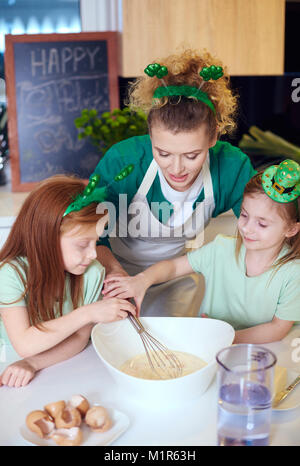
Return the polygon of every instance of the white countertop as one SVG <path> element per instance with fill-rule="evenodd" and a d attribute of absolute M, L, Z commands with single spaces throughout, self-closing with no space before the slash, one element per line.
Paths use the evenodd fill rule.
<path fill-rule="evenodd" d="M 104 405 L 111 406 L 127 414 L 130 419 L 130 427 L 113 444 L 113 446 L 185 446 L 216 445 L 216 429 L 217 407 L 216 379 L 207 390 L 198 400 L 189 401 L 187 397 L 180 405 L 174 406 L 160 403 L 158 399 L 154 404 L 143 404 L 132 399 L 118 388 L 105 367 L 90 344 L 85 350 L 73 358 L 44 370 L 37 374 L 30 384 L 22 388 L 0 387 L 0 445 L 16 446 L 21 445 L 31 445 L 20 436 L 19 430 L 29 412 L 36 409 L 43 409 L 44 404 L 62 399 L 67 400 L 74 394 L 82 394 L 88 398 L 91 403 L 100 403 Z M 300 445 L 300 407 L 288 412 L 274 412 L 271 435 L 271 445 Z M 278 364 L 300 372 L 300 362 L 294 356 L 297 348 L 292 346 L 292 342 L 300 344 L 300 326 L 294 326 L 288 336 L 280 342 L 264 345 L 276 353 L 278 360 Z M 16 359 L 12 350 L 3 352 L 3 347 L 0 356 L 0 372 L 9 363 Z"/>

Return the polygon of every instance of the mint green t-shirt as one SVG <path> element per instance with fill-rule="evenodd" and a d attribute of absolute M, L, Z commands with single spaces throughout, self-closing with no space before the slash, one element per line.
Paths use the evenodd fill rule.
<path fill-rule="evenodd" d="M 294 260 L 282 265 L 275 273 L 273 268 L 257 276 L 251 277 L 246 276 L 245 255 L 246 249 L 242 244 L 238 263 L 235 257 L 236 238 L 218 235 L 215 240 L 194 251 L 188 253 L 188 261 L 195 272 L 203 274 L 205 281 L 205 295 L 198 315 L 205 313 L 210 317 L 226 321 L 237 330 L 272 321 L 274 316 L 284 320 L 300 321 L 300 260 Z M 285 254 L 287 249 L 283 248 L 279 256 Z"/>
<path fill-rule="evenodd" d="M 0 312 L 1 314 L 1 308 L 4 309 L 15 307 L 24 306 L 26 307 L 27 298 L 18 299 L 24 294 L 24 286 L 21 279 L 15 269 L 9 264 L 5 264 L 0 269 Z M 86 270 L 84 274 L 83 287 L 84 285 L 83 296 L 83 306 L 97 301 L 101 299 L 101 292 L 105 275 L 105 268 L 95 259 Z M 73 310 L 73 306 L 67 280 L 65 298 L 63 305 L 63 314 L 65 315 Z M 2 342 L 5 344 L 10 343 L 0 314 L 0 347 Z M 26 281 L 25 273 L 19 265 L 18 268 Z M 4 303 L 11 303 L 15 301 L 18 301 L 13 304 L 1 304 Z M 27 260 L 23 258 L 22 259 L 27 265 Z M 18 265 L 16 261 L 14 265 Z"/>
<path fill-rule="evenodd" d="M 95 174 L 100 174 L 99 186 L 105 186 L 109 184 L 107 200 L 115 206 L 117 218 L 120 214 L 119 210 L 127 208 L 138 190 L 153 158 L 151 139 L 148 135 L 129 138 L 112 146 L 100 161 L 91 176 Z M 209 165 L 213 188 L 215 207 L 211 217 L 215 217 L 222 213 L 232 209 L 235 215 L 239 218 L 244 189 L 249 179 L 256 173 L 252 166 L 249 157 L 236 147 L 225 141 L 218 141 L 215 146 L 209 149 Z M 162 219 L 162 209 L 154 210 L 158 203 L 164 202 L 172 205 L 163 195 L 160 183 L 159 174 L 157 174 L 147 194 L 147 200 L 154 216 L 161 222 L 166 224 L 173 212 L 172 208 L 167 209 Z M 134 171 L 121 181 L 113 182 L 114 177 L 128 164 L 134 164 Z M 204 190 L 203 188 L 193 206 L 194 210 L 198 202 L 204 201 Z M 108 237 L 103 237 L 98 243 L 110 247 Z M 120 204 L 119 194 L 126 194 L 126 203 Z"/>

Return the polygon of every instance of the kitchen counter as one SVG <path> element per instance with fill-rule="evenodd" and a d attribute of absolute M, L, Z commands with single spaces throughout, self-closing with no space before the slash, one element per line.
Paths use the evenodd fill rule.
<path fill-rule="evenodd" d="M 11 192 L 11 177 L 10 164 L 8 163 L 5 167 L 5 171 L 7 182 L 5 185 L 0 186 L 0 217 L 15 217 L 18 213 L 24 201 L 29 194 L 26 192 Z"/>
<path fill-rule="evenodd" d="M 0 191 L 0 217 L 9 217 L 16 216 L 18 213 L 24 201 L 28 195 L 28 193 L 14 193 L 6 191 Z"/>
<path fill-rule="evenodd" d="M 130 420 L 130 427 L 113 444 L 113 446 L 187 446 L 216 445 L 217 393 L 216 378 L 204 394 L 197 399 L 192 401 L 188 399 L 188 394 L 179 405 L 163 404 L 158 398 L 155 402 L 144 404 L 134 400 L 119 387 L 115 383 L 102 362 L 90 344 L 83 352 L 68 360 L 43 370 L 24 388 L 17 388 L 0 387 L 0 411 L 1 415 L 0 436 L 0 445 L 31 445 L 21 437 L 19 430 L 29 412 L 36 409 L 42 409 L 45 404 L 62 399 L 67 400 L 74 394 L 80 393 L 88 398 L 90 402 L 113 407 L 126 414 Z M 300 445 L 300 407 L 287 412 L 273 412 L 271 436 L 271 445 L 275 446 L 284 445 L 293 446 Z M 274 351 L 278 359 L 278 364 L 300 372 L 300 364 L 295 357 L 295 348 L 292 344 L 298 337 L 300 345 L 300 326 L 294 326 L 291 331 L 282 341 L 263 345 Z M 0 371 L 16 356 L 13 351 L 1 348 L 0 355 Z"/>

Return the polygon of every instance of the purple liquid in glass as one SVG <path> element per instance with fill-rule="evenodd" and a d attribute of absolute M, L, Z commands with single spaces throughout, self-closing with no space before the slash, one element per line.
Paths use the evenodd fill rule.
<path fill-rule="evenodd" d="M 269 430 L 271 415 L 271 393 L 265 386 L 247 380 L 243 385 L 234 384 L 223 385 L 220 390 L 218 412 L 218 444 L 228 446 L 265 446 L 269 444 Z"/>

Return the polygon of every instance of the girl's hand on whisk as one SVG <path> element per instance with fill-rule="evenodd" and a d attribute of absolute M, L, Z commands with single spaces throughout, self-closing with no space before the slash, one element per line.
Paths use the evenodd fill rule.
<path fill-rule="evenodd" d="M 142 273 L 135 276 L 122 276 L 116 275 L 117 276 L 112 275 L 104 280 L 105 286 L 105 292 L 104 297 L 106 298 L 108 294 L 111 297 L 116 297 L 124 299 L 133 298 L 136 304 L 137 310 L 138 315 L 140 311 L 141 304 L 145 295 L 148 286 L 144 277 Z"/>
<path fill-rule="evenodd" d="M 130 276 L 124 271 L 121 271 L 121 270 L 117 272 L 112 272 L 107 274 L 106 277 L 106 279 L 110 278 L 111 276 L 116 277 L 126 276 L 126 277 Z M 110 295 L 109 291 L 107 290 L 107 286 L 105 281 L 104 281 L 102 290 L 102 294 L 106 296 L 107 297 L 112 297 L 115 295 Z"/>
<path fill-rule="evenodd" d="M 106 323 L 115 321 L 123 319 L 127 317 L 129 312 L 136 316 L 136 309 L 133 303 L 131 303 L 127 300 L 116 297 L 88 304 L 84 306 L 85 310 L 89 315 L 89 321 L 95 323 Z"/>

